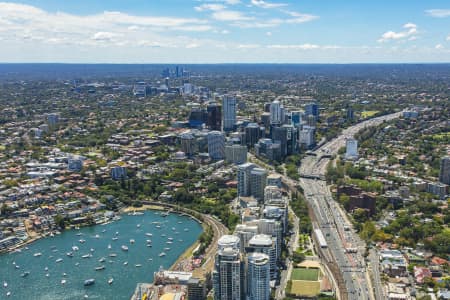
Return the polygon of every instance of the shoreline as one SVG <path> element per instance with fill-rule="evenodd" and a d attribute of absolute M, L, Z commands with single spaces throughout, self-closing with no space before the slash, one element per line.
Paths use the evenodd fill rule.
<path fill-rule="evenodd" d="M 161 211 L 166 211 L 167 209 L 164 205 L 145 204 L 140 207 L 136 207 L 130 206 L 123 208 L 118 211 L 117 215 L 128 214 L 134 212 L 143 212 L 148 210 Z M 43 234 L 38 234 L 12 247 L 2 251 L 0 251 L 0 255 L 13 253 L 21 249 L 34 242 L 43 238 L 48 238 L 53 231 Z M 195 217 L 188 213 L 171 208 L 172 212 L 178 212 L 191 219 L 194 220 L 202 226 L 203 232 L 205 229 L 203 222 Z M 193 247 L 200 242 L 197 240 L 184 252 L 182 254 L 169 269 L 172 269 L 177 263 L 181 262 L 181 258 L 186 259 L 184 257 L 189 250 L 194 249 Z M 96 226 L 104 224 L 102 223 L 96 223 L 96 224 L 81 226 L 77 225 L 81 228 L 82 227 Z M 64 229 L 63 231 L 70 230 L 74 230 L 74 228 L 69 227 L 68 229 Z M 112 222 L 116 222 L 113 219 Z"/>

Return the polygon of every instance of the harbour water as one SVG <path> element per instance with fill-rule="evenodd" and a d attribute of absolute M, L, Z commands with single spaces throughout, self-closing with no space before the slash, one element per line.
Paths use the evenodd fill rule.
<path fill-rule="evenodd" d="M 44 300 L 75 299 L 129 299 L 133 292 L 137 282 L 153 282 L 153 275 L 160 267 L 169 268 L 183 252 L 197 240 L 202 230 L 201 225 L 189 217 L 172 213 L 165 217 L 155 211 L 147 211 L 142 215 L 133 216 L 123 215 L 121 220 L 108 224 L 66 231 L 59 235 L 39 240 L 29 245 L 28 250 L 24 249 L 19 253 L 12 253 L 0 255 L 0 299 L 40 299 Z M 85 279 L 95 279 L 95 284 L 88 286 L 84 285 Z M 6 281 L 8 287 L 3 287 Z M 109 284 L 111 277 L 114 281 Z M 11 296 L 6 296 L 9 291 Z"/>

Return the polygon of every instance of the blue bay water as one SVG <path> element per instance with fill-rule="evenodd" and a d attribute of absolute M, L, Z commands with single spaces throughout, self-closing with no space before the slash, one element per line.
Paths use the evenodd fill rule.
<path fill-rule="evenodd" d="M 174 214 L 164 217 L 153 211 L 146 211 L 144 215 L 136 216 L 123 215 L 121 220 L 103 226 L 101 225 L 66 231 L 59 235 L 39 240 L 29 245 L 28 250 L 22 249 L 22 253 L 13 253 L 0 255 L 0 299 L 34 299 L 38 300 L 73 299 L 84 299 L 85 294 L 91 299 L 129 299 L 133 292 L 138 282 L 153 282 L 153 275 L 160 267 L 169 268 L 184 251 L 197 240 L 202 230 L 201 225 L 188 217 Z M 91 277 L 95 279 L 95 285 L 85 287 L 83 282 Z M 102 265 L 106 266 L 104 270 L 96 271 L 95 268 Z M 107 284 L 109 277 L 114 279 L 112 285 Z M 130 250 L 124 252 L 121 248 L 123 244 Z M 80 251 L 73 251 L 71 246 L 77 246 Z M 152 247 L 147 247 L 147 240 L 151 240 Z M 73 252 L 73 257 L 66 256 L 66 252 Z M 89 258 L 81 258 L 88 253 L 93 255 Z M 109 257 L 110 253 L 116 253 L 117 257 Z M 3 282 L 7 282 L 9 287 L 3 288 Z M 166 252 L 165 256 L 159 257 L 160 252 Z M 22 277 L 23 272 L 29 272 L 28 276 Z M 34 253 L 42 253 L 40 257 L 35 257 Z M 11 292 L 11 297 L 6 297 L 7 291 Z M 102 257 L 106 258 L 104 262 L 98 262 Z M 63 279 L 67 280 L 65 284 L 60 284 Z M 79 239 L 84 239 L 85 243 L 80 243 Z M 134 239 L 136 243 L 131 243 L 129 239 Z M 114 236 L 119 239 L 113 241 Z M 61 258 L 62 262 L 55 262 Z M 136 267 L 137 263 L 143 266 Z M 152 237 L 145 234 L 151 233 Z M 112 249 L 107 249 L 110 244 Z"/>

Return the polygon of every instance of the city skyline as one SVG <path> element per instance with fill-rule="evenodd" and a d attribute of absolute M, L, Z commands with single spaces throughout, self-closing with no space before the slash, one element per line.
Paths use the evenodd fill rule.
<path fill-rule="evenodd" d="M 200 0 L 186 1 L 174 0 L 161 2 L 136 0 L 132 1 L 61 2 L 52 0 L 30 1 L 0 2 L 0 38 L 3 46 L 0 52 L 0 62 L 123 63 L 379 63 L 450 62 L 450 8 L 445 1 L 411 1 L 406 4 L 383 1 L 362 4 L 356 1 L 337 2 L 333 1 L 314 2 L 247 0 Z"/>

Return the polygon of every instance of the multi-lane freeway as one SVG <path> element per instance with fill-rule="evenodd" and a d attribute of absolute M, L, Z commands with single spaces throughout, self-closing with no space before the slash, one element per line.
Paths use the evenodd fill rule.
<path fill-rule="evenodd" d="M 314 151 L 314 156 L 308 156 L 302 160 L 300 171 L 301 178 L 299 183 L 313 212 L 313 226 L 323 232 L 328 247 L 321 249 L 322 261 L 327 264 L 330 270 L 335 270 L 334 275 L 339 287 L 340 299 L 384 299 L 382 289 L 378 288 L 381 284 L 377 275 L 370 278 L 363 255 L 365 250 L 365 244 L 353 230 L 344 212 L 333 199 L 324 179 L 325 172 L 331 156 L 335 155 L 341 147 L 345 146 L 346 139 L 352 136 L 365 127 L 376 126 L 385 121 L 391 120 L 399 117 L 402 112 L 398 112 L 365 121 L 343 130 L 342 134 Z"/>

